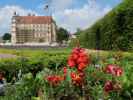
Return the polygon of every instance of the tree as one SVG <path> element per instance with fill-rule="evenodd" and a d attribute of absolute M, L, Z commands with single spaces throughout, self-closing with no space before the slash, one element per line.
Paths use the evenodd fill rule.
<path fill-rule="evenodd" d="M 11 34 L 7 33 L 5 33 L 2 37 L 3 40 L 9 40 L 10 42 L 11 38 Z"/>
<path fill-rule="evenodd" d="M 61 27 L 62 28 L 57 29 L 57 42 L 60 43 L 62 43 L 65 39 L 67 41 L 69 38 L 69 34 L 67 30 Z"/>
<path fill-rule="evenodd" d="M 80 33 L 83 31 L 79 28 L 77 28 L 77 32 L 75 34 L 76 36 L 80 36 Z"/>

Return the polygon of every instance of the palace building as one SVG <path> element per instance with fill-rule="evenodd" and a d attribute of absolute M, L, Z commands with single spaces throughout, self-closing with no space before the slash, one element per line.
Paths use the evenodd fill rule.
<path fill-rule="evenodd" d="M 12 44 L 16 44 L 33 43 L 46 43 L 48 44 L 56 42 L 56 26 L 55 22 L 52 18 L 51 16 L 40 16 L 30 15 L 30 14 L 27 16 L 20 16 L 15 13 L 14 12 L 14 16 L 12 18 L 11 34 L 12 38 L 11 37 Z"/>

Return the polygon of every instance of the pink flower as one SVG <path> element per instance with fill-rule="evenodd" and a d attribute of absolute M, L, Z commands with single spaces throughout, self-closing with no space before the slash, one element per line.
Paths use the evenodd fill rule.
<path fill-rule="evenodd" d="M 124 73 L 123 72 L 122 68 L 118 67 L 120 68 L 116 68 L 115 71 L 115 75 L 119 77 L 120 76 Z"/>
<path fill-rule="evenodd" d="M 111 64 L 110 64 L 106 66 L 105 72 L 111 74 L 113 74 L 114 76 L 115 72 L 115 68 L 118 66 Z"/>
<path fill-rule="evenodd" d="M 109 92 L 113 90 L 113 85 L 112 81 L 106 81 L 106 83 L 104 85 L 104 90 L 105 92 Z"/>
<path fill-rule="evenodd" d="M 121 69 L 119 66 L 111 64 L 110 64 L 106 66 L 105 72 L 116 76 L 121 76 L 123 73 L 122 67 Z"/>

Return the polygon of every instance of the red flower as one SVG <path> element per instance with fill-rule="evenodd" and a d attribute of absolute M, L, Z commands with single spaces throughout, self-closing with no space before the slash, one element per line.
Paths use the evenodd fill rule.
<path fill-rule="evenodd" d="M 53 80 L 53 76 L 48 76 L 47 79 L 48 81 L 52 81 Z"/>
<path fill-rule="evenodd" d="M 74 85 L 78 86 L 82 85 L 82 81 L 83 79 L 84 78 L 80 77 L 80 75 L 73 72 L 71 72 L 71 76 L 72 82 Z"/>
<path fill-rule="evenodd" d="M 86 67 L 86 64 L 84 63 L 80 63 L 78 66 L 78 70 L 81 71 Z"/>
<path fill-rule="evenodd" d="M 84 57 L 88 55 L 84 52 L 80 52 L 79 55 L 80 57 Z"/>
<path fill-rule="evenodd" d="M 88 64 L 89 61 L 87 56 L 81 56 L 83 57 L 79 57 L 77 61 L 78 65 L 80 63 L 84 63 Z"/>
<path fill-rule="evenodd" d="M 85 52 L 85 49 L 84 48 L 80 48 L 79 52 Z"/>
<path fill-rule="evenodd" d="M 105 70 L 105 72 L 116 76 L 121 76 L 123 73 L 122 67 L 121 69 L 120 67 L 116 65 L 110 64 L 109 66 L 108 64 Z"/>
<path fill-rule="evenodd" d="M 63 68 L 64 76 L 63 76 L 65 80 L 66 78 L 67 72 L 67 68 L 65 67 Z"/>
<path fill-rule="evenodd" d="M 86 54 L 85 49 L 81 48 L 74 48 L 69 58 L 68 57 L 68 62 L 67 63 L 70 68 L 76 67 L 78 71 L 78 73 L 73 72 L 72 71 L 70 75 L 72 80 L 72 83 L 78 85 L 78 86 L 82 84 L 83 78 L 85 75 L 83 72 L 83 68 L 84 70 L 89 62 L 89 59 L 87 53 Z M 64 74 L 64 80 L 66 77 L 67 70 L 65 66 L 63 70 Z"/>
<path fill-rule="evenodd" d="M 72 58 L 75 60 L 77 60 L 79 56 L 77 55 L 79 54 L 74 54 L 76 53 L 72 54 Z"/>
<path fill-rule="evenodd" d="M 73 53 L 77 53 L 78 55 L 80 48 L 74 48 L 72 52 Z"/>
<path fill-rule="evenodd" d="M 118 67 L 120 68 L 116 68 L 115 71 L 115 75 L 119 77 L 120 76 L 124 73 L 123 72 L 122 68 Z"/>
<path fill-rule="evenodd" d="M 71 73 L 71 77 L 73 80 L 76 76 L 76 73 L 72 72 Z"/>
<path fill-rule="evenodd" d="M 64 81 L 64 77 L 59 76 L 55 75 L 52 75 L 47 77 L 47 81 L 54 86 L 57 86 L 63 79 Z"/>
<path fill-rule="evenodd" d="M 68 65 L 72 68 L 76 66 L 76 64 L 74 60 L 70 59 L 68 61 Z"/>
<path fill-rule="evenodd" d="M 106 66 L 105 72 L 111 74 L 113 74 L 114 76 L 115 72 L 115 68 L 118 66 L 111 64 L 110 64 Z"/>
<path fill-rule="evenodd" d="M 67 67 L 64 67 L 63 70 L 64 74 L 67 74 Z"/>
<path fill-rule="evenodd" d="M 107 81 L 104 86 L 104 90 L 105 92 L 109 92 L 113 90 L 113 85 L 112 81 Z"/>
<path fill-rule="evenodd" d="M 77 53 L 78 54 L 86 51 L 84 50 L 86 49 L 80 48 L 74 48 L 72 52 L 73 53 Z"/>
<path fill-rule="evenodd" d="M 80 73 L 78 73 L 81 78 L 82 76 L 82 79 L 85 75 L 86 74 L 81 71 L 78 72 Z"/>
<path fill-rule="evenodd" d="M 82 61 L 82 57 L 79 57 L 76 62 L 77 62 L 77 64 L 81 63 Z"/>

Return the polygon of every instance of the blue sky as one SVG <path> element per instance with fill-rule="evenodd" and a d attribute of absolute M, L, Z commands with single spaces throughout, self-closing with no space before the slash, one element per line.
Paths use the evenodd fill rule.
<path fill-rule="evenodd" d="M 26 9 L 30 9 L 36 11 L 40 13 L 41 12 L 39 11 L 44 9 L 39 9 L 39 6 L 43 5 L 44 3 L 44 5 L 53 1 L 57 2 L 55 1 L 57 0 L 2 0 L 0 3 L 0 7 L 3 7 L 7 5 L 13 5 L 11 6 L 16 5 L 17 5 L 22 7 Z M 122 1 L 120 0 L 91 0 L 89 1 L 93 1 L 96 2 L 103 8 L 107 6 L 113 7 L 120 3 Z M 69 8 L 80 8 L 86 4 L 89 0 L 72 0 L 74 1 L 68 6 L 66 7 Z M 61 0 L 63 1 L 67 1 L 68 0 Z M 62 1 L 60 0 L 58 0 L 60 1 Z M 42 15 L 42 12 L 41 13 Z"/>
<path fill-rule="evenodd" d="M 50 3 L 52 6 L 53 12 L 53 16 L 58 26 L 61 26 L 68 29 L 71 32 L 75 32 L 77 28 L 85 29 L 86 28 L 90 26 L 97 20 L 102 17 L 107 13 L 114 7 L 120 3 L 122 1 L 120 0 L 1 0 L 0 5 L 0 25 L 1 23 L 0 30 L 0 34 L 2 34 L 6 32 L 10 32 L 10 26 L 11 17 L 14 11 L 16 11 L 21 15 L 27 15 L 27 13 L 34 13 L 38 15 L 47 15 L 49 14 L 48 11 L 44 11 L 44 5 Z"/>

